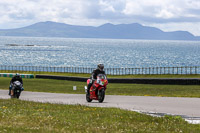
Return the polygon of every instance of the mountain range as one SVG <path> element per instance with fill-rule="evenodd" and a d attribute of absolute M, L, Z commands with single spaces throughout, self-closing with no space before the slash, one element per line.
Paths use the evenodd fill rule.
<path fill-rule="evenodd" d="M 36 23 L 32 25 L 20 28 L 12 29 L 0 29 L 0 36 L 15 36 L 36 37 L 55 37 L 76 38 L 99 38 L 120 39 L 136 39 L 157 40 L 196 40 L 200 41 L 200 36 L 195 36 L 189 32 L 187 31 L 183 31 L 165 32 L 157 28 L 153 27 L 144 26 L 140 24 L 136 23 L 128 24 L 121 24 L 115 25 L 108 23 L 97 27 L 89 26 L 82 26 L 72 25 L 61 23 L 54 22 L 50 21 L 45 21 L 47 22 L 42 22 Z"/>

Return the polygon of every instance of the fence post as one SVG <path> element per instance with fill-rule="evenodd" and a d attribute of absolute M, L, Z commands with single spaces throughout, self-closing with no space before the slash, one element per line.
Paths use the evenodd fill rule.
<path fill-rule="evenodd" d="M 182 67 L 150 67 L 132 68 L 126 68 L 120 67 L 122 68 L 105 68 L 106 73 L 112 75 L 125 75 L 147 74 L 151 75 L 152 74 L 198 74 L 199 72 L 199 66 L 186 66 Z M 91 73 L 93 68 L 75 67 L 64 67 L 57 66 L 59 67 L 55 67 L 33 66 L 14 66 L 4 65 L 0 65 L 0 70 L 8 71 L 14 71 L 16 72 L 21 71 L 19 72 L 28 71 L 45 72 L 61 72 L 82 73 Z"/>
<path fill-rule="evenodd" d="M 181 66 L 181 76 L 183 72 L 182 71 L 183 68 Z"/>
<path fill-rule="evenodd" d="M 164 74 L 166 74 L 165 71 L 166 71 L 166 67 L 164 67 Z"/>
<path fill-rule="evenodd" d="M 149 75 L 151 75 L 151 68 L 149 66 Z"/>
<path fill-rule="evenodd" d="M 197 67 L 195 65 L 195 74 L 197 74 Z"/>

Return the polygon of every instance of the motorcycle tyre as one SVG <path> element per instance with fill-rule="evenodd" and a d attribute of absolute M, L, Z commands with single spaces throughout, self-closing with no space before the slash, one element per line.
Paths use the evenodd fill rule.
<path fill-rule="evenodd" d="M 20 93 L 16 93 L 18 94 L 11 95 L 11 99 L 14 98 L 15 98 L 19 99 Z"/>
<path fill-rule="evenodd" d="M 22 91 L 16 93 L 16 98 L 19 99 L 21 92 Z"/>
<path fill-rule="evenodd" d="M 98 95 L 98 99 L 99 103 L 102 103 L 104 101 L 105 95 L 105 90 L 103 89 L 99 91 Z"/>
<path fill-rule="evenodd" d="M 20 95 L 18 94 L 17 94 L 16 97 L 18 100 Z"/>
<path fill-rule="evenodd" d="M 86 94 L 86 100 L 87 102 L 91 102 L 93 100 L 91 99 L 90 98 L 90 94 Z"/>

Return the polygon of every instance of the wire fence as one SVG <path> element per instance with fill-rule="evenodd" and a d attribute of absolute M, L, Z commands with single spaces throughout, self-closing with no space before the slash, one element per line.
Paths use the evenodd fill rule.
<path fill-rule="evenodd" d="M 104 69 L 106 73 L 106 74 L 113 75 L 135 75 L 142 74 L 147 75 L 158 74 L 156 75 L 163 74 L 200 74 L 200 66 L 187 66 L 183 67 L 155 67 L 137 68 L 106 68 Z M 97 68 L 78 67 L 54 67 L 50 66 L 46 67 L 42 66 L 16 66 L 0 65 L 0 70 L 9 71 L 19 72 L 24 71 L 28 71 L 33 72 L 31 71 L 38 72 L 46 72 L 63 73 L 92 73 L 93 70 Z"/>

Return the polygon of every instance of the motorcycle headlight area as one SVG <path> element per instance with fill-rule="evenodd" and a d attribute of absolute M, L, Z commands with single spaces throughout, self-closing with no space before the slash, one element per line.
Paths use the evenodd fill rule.
<path fill-rule="evenodd" d="M 98 80 L 97 79 L 97 83 L 103 86 L 104 85 L 104 81 Z"/>

